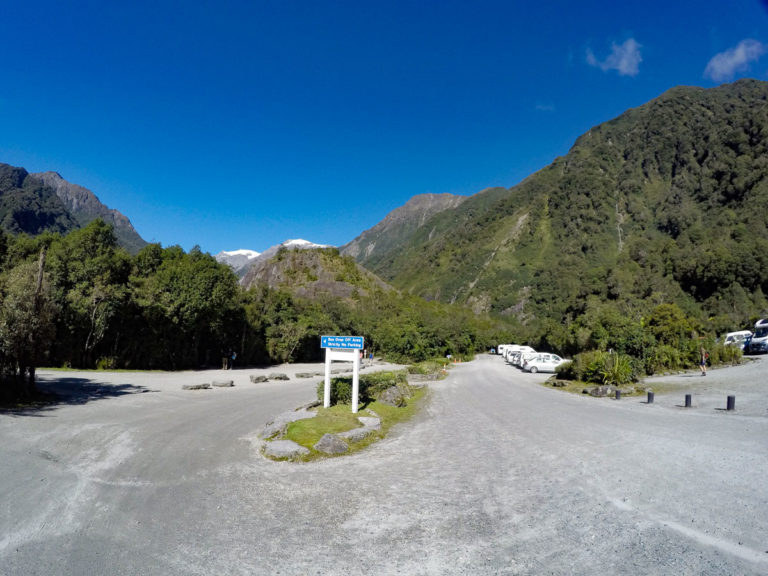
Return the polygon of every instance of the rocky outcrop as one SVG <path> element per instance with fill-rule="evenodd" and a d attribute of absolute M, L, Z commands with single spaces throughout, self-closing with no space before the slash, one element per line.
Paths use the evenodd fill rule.
<path fill-rule="evenodd" d="M 44 186 L 53 190 L 66 208 L 82 228 L 99 217 L 105 222 L 112 225 L 120 244 L 132 253 L 136 253 L 147 244 L 136 231 L 128 218 L 117 210 L 109 208 L 101 202 L 93 192 L 81 186 L 68 182 L 55 172 L 44 172 L 29 175 L 41 182 Z"/>

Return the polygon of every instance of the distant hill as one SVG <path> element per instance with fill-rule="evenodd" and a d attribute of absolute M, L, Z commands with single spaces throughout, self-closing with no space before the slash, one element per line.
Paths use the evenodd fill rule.
<path fill-rule="evenodd" d="M 64 234 L 72 230 L 81 228 L 97 218 L 101 218 L 107 223 L 113 225 L 119 243 L 133 254 L 147 244 L 138 234 L 130 223 L 129 219 L 119 212 L 103 205 L 93 193 L 83 187 L 67 182 L 59 174 L 52 172 L 30 174 L 24 169 L 0 163 L 0 227 L 11 233 L 23 233 L 35 235 L 48 231 Z"/>
<path fill-rule="evenodd" d="M 360 263 L 400 289 L 431 299 L 468 304 L 478 311 L 488 311 L 510 317 L 538 331 L 551 322 L 564 328 L 592 307 L 608 303 L 627 313 L 639 314 L 660 302 L 672 302 L 716 326 L 739 326 L 768 305 L 764 294 L 768 293 L 768 82 L 742 80 L 715 88 L 678 87 L 591 130 L 579 138 L 567 154 L 513 188 L 480 192 L 455 206 L 440 210 L 401 235 L 393 234 L 369 250 L 373 230 L 386 228 L 383 222 L 344 247 Z"/>
<path fill-rule="evenodd" d="M 352 258 L 340 255 L 338 249 L 331 247 L 308 247 L 308 243 L 302 244 L 294 243 L 282 246 L 268 255 L 267 251 L 254 260 L 241 282 L 245 289 L 261 285 L 290 292 L 293 295 L 312 300 L 322 297 L 348 299 L 357 294 L 366 294 L 376 289 L 389 289 L 387 285 L 373 274 L 356 264 Z"/>

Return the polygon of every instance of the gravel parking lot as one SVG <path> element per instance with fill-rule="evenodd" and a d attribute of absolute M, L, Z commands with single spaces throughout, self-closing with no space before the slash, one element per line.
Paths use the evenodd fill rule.
<path fill-rule="evenodd" d="M 495 357 L 486 357 L 454 367 L 447 379 L 430 385 L 430 400 L 417 419 L 396 429 L 388 438 L 358 454 L 306 464 L 267 461 L 259 455 L 258 431 L 273 416 L 314 400 L 317 378 L 250 384 L 248 370 L 183 373 L 40 373 L 43 386 L 66 392 L 62 403 L 37 412 L 0 414 L 0 492 L 0 571 L 1 575 L 164 574 L 176 575 L 265 574 L 470 574 L 675 574 L 768 574 L 768 407 L 765 360 L 710 373 L 706 378 L 685 374 L 651 379 L 649 385 L 665 383 L 669 390 L 649 406 L 644 398 L 592 399 L 540 386 L 547 375 L 522 373 Z M 181 384 L 234 378 L 236 387 L 184 392 Z M 736 412 L 724 411 L 727 394 L 736 394 Z M 684 393 L 693 393 L 693 409 L 681 408 Z M 321 366 L 297 366 L 293 372 L 321 371 Z"/>

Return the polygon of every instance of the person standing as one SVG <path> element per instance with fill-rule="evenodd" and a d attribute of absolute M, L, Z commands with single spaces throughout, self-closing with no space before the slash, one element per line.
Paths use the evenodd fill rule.
<path fill-rule="evenodd" d="M 700 368 L 702 376 L 706 376 L 706 365 L 708 357 L 708 354 L 703 346 L 700 349 Z"/>

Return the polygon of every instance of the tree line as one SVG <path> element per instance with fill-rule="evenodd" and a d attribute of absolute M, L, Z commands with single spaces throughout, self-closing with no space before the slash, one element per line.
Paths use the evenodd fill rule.
<path fill-rule="evenodd" d="M 469 311 L 379 288 L 354 293 L 348 300 L 334 297 L 301 298 L 288 290 L 259 285 L 244 291 L 231 269 L 197 247 L 187 252 L 178 246 L 164 247 L 150 243 L 134 256 L 119 246 L 112 227 L 97 219 L 86 227 L 63 235 L 48 233 L 33 237 L 0 233 L 0 370 L 5 396 L 29 396 L 33 391 L 36 366 L 109 369 L 176 370 L 221 366 L 222 358 L 236 351 L 238 364 L 246 365 L 319 360 L 321 334 L 352 334 L 364 336 L 369 350 L 395 360 L 416 361 L 437 356 L 469 354 L 493 341 L 493 322 L 477 318 Z"/>
<path fill-rule="evenodd" d="M 222 358 L 236 352 L 239 366 L 322 360 L 321 334 L 363 335 L 368 351 L 398 362 L 416 362 L 428 359 L 467 356 L 503 342 L 522 343 L 574 357 L 593 350 L 613 351 L 631 358 L 632 371 L 637 377 L 664 369 L 693 366 L 702 344 L 713 352 L 713 361 L 734 361 L 734 354 L 715 345 L 713 319 L 701 320 L 692 305 L 688 310 L 672 302 L 621 299 L 600 291 L 588 292 L 562 317 L 541 317 L 524 326 L 511 317 L 476 314 L 467 308 L 423 299 L 385 287 L 369 285 L 344 298 L 322 293 L 311 298 L 301 297 L 287 288 L 271 288 L 263 283 L 243 290 L 231 269 L 197 247 L 187 252 L 177 246 L 148 245 L 134 256 L 119 246 L 112 227 L 99 220 L 64 236 L 50 233 L 34 236 L 0 234 L 0 398 L 32 397 L 37 366 L 108 369 L 175 370 L 222 366 Z M 605 291 L 630 279 L 610 277 L 599 283 Z"/>

